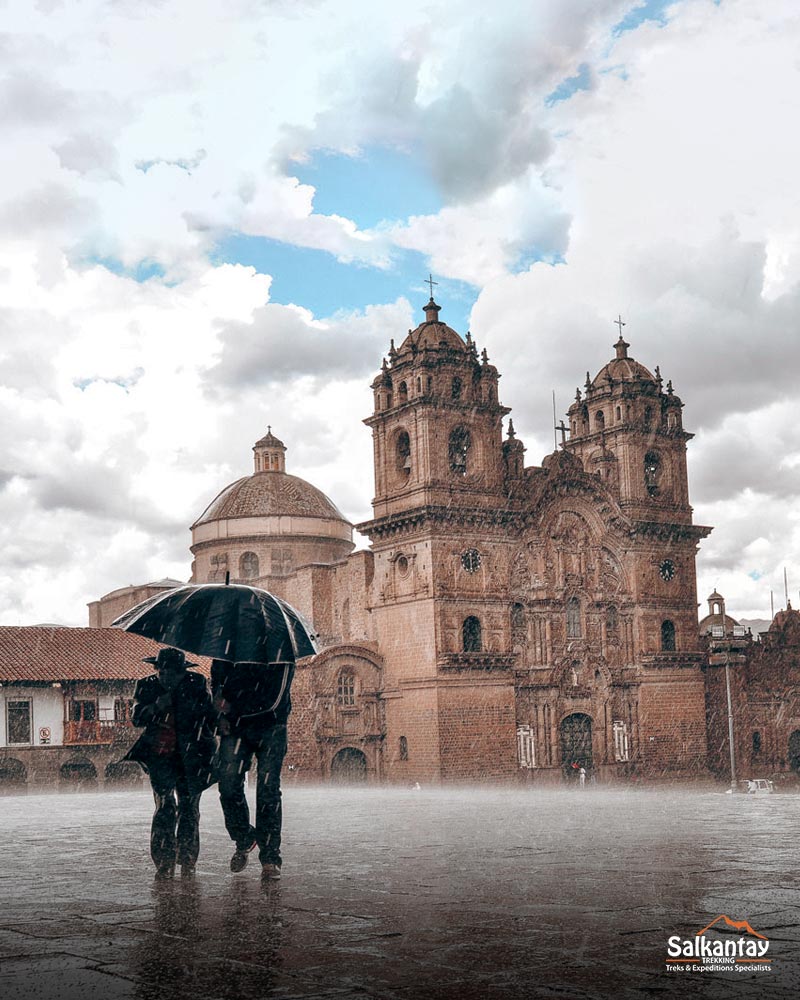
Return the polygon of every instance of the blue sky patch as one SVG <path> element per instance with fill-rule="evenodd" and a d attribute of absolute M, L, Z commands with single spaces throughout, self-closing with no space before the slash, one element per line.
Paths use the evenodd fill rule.
<path fill-rule="evenodd" d="M 413 215 L 436 214 L 443 204 L 434 184 L 419 159 L 396 150 L 376 146 L 368 148 L 355 157 L 332 151 L 318 150 L 308 163 L 292 165 L 291 171 L 301 182 L 315 187 L 314 212 L 320 214 L 342 216 L 353 220 L 360 229 L 373 228 L 382 222 L 404 220 Z"/>
<path fill-rule="evenodd" d="M 562 101 L 569 99 L 575 92 L 583 90 L 588 90 L 591 84 L 591 71 L 588 63 L 583 63 L 578 68 L 577 74 L 562 81 L 545 99 L 545 105 L 551 106 Z"/>
<path fill-rule="evenodd" d="M 116 258 L 91 255 L 83 259 L 82 263 L 89 265 L 99 265 L 117 275 L 129 278 L 141 283 L 153 278 L 163 278 L 165 274 L 164 268 L 156 262 L 151 260 L 143 260 L 138 262 L 135 267 L 129 268 Z"/>
<path fill-rule="evenodd" d="M 667 22 L 665 10 L 675 2 L 675 0 L 645 0 L 628 12 L 612 29 L 612 35 L 617 36 L 634 29 L 646 21 L 655 21 L 664 26 Z"/>
<path fill-rule="evenodd" d="M 429 296 L 428 286 L 424 283 L 430 269 L 425 255 L 414 251 L 396 251 L 393 268 L 385 270 L 359 263 L 344 263 L 326 251 L 301 247 L 265 238 L 232 233 L 217 245 L 212 255 L 213 264 L 231 263 L 253 266 L 258 272 L 273 276 L 269 301 L 281 304 L 295 304 L 310 309 L 317 318 L 326 318 L 341 310 L 363 310 L 366 305 L 394 302 L 400 296 L 406 296 L 414 306 L 419 323 L 423 318 L 422 309 Z M 469 315 L 479 290 L 466 282 L 434 277 L 434 296 L 442 308 L 441 319 L 462 334 L 466 334 Z"/>

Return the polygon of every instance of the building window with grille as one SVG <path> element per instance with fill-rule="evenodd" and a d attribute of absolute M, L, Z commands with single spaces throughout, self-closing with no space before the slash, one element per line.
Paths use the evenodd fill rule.
<path fill-rule="evenodd" d="M 127 698 L 114 698 L 113 712 L 114 722 L 121 724 L 129 724 L 132 718 L 133 699 Z"/>
<path fill-rule="evenodd" d="M 457 475 L 466 475 L 468 468 L 468 458 L 471 442 L 470 433 L 465 427 L 457 427 L 451 433 L 449 439 L 449 461 L 451 471 Z"/>
<path fill-rule="evenodd" d="M 97 720 L 97 703 L 93 700 L 73 700 L 68 703 L 68 721 L 73 722 L 93 722 Z"/>
<path fill-rule="evenodd" d="M 661 462 L 658 453 L 650 451 L 645 455 L 644 464 L 644 479 L 648 495 L 655 496 L 659 493 L 660 466 Z"/>
<path fill-rule="evenodd" d="M 30 745 L 32 741 L 31 706 L 30 700 L 10 700 L 6 702 L 7 745 Z"/>
<path fill-rule="evenodd" d="M 395 462 L 396 470 L 400 476 L 406 478 L 410 475 L 411 467 L 411 447 L 409 435 L 404 429 L 397 436 L 395 446 Z"/>
<path fill-rule="evenodd" d="M 675 626 L 673 622 L 669 620 L 665 620 L 661 626 L 661 645 L 662 651 L 676 651 L 676 637 Z"/>
<path fill-rule="evenodd" d="M 463 623 L 462 628 L 463 652 L 480 652 L 482 649 L 482 632 L 480 620 L 474 616 L 468 616 Z"/>
<path fill-rule="evenodd" d="M 624 721 L 614 721 L 612 725 L 615 760 L 618 762 L 624 762 L 630 760 L 629 749 L 629 741 L 627 725 Z"/>
<path fill-rule="evenodd" d="M 240 578 L 245 579 L 250 579 L 258 577 L 259 573 L 259 560 L 257 554 L 251 551 L 247 551 L 240 556 Z"/>
<path fill-rule="evenodd" d="M 578 597 L 572 597 L 567 601 L 566 612 L 567 638 L 579 638 L 582 636 L 581 613 L 581 606 Z"/>
<path fill-rule="evenodd" d="M 337 700 L 339 705 L 345 707 L 353 707 L 356 703 L 356 679 L 354 674 L 350 671 L 342 671 L 338 677 Z"/>
<path fill-rule="evenodd" d="M 399 757 L 401 761 L 407 761 L 409 758 L 407 737 L 403 736 L 399 736 Z"/>
<path fill-rule="evenodd" d="M 524 768 L 531 769 L 536 767 L 535 748 L 534 731 L 532 726 L 528 725 L 524 725 L 517 728 L 517 743 L 519 767 Z"/>

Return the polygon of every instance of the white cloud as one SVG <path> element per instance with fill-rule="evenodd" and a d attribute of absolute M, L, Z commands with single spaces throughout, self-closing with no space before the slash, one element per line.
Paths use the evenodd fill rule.
<path fill-rule="evenodd" d="M 251 469 L 250 446 L 270 422 L 289 447 L 290 468 L 320 485 L 355 518 L 363 517 L 372 490 L 369 435 L 360 422 L 371 410 L 370 379 L 389 343 L 413 323 L 406 303 L 369 305 L 352 316 L 320 317 L 269 302 L 270 277 L 243 267 L 211 267 L 206 254 L 219 234 L 236 229 L 389 269 L 396 248 L 425 252 L 440 275 L 474 282 L 482 289 L 471 327 L 503 375 L 501 391 L 534 463 L 552 446 L 550 388 L 564 411 L 589 367 L 594 373 L 610 356 L 619 311 L 635 357 L 672 379 L 685 404 L 698 520 L 718 525 L 700 554 L 701 592 L 716 573 L 732 613 L 764 613 L 763 592 L 785 560 L 799 580 L 797 449 L 785 428 L 797 406 L 800 239 L 797 118 L 799 13 L 781 0 L 686 0 L 672 4 L 666 26 L 647 23 L 614 39 L 609 29 L 634 3 L 620 0 L 536 1 L 522 17 L 518 3 L 370 5 L 360 0 L 284 5 L 208 2 L 31 4 L 10 0 L 0 10 L 0 142 L 15 153 L 0 160 L 0 404 L 9 432 L 0 443 L 0 542 L 16 568 L 0 591 L 0 620 L 85 620 L 83 604 L 106 589 L 142 578 L 188 574 L 188 525 L 218 489 Z M 364 232 L 343 215 L 314 213 L 314 188 L 291 177 L 291 161 L 320 147 L 349 152 L 381 142 L 406 150 L 439 185 L 447 207 L 433 216 L 415 214 L 389 229 Z M 162 264 L 167 276 L 138 284 L 92 263 L 111 256 L 131 269 L 147 259 Z M 548 107 L 544 98 L 585 64 L 592 88 Z M 564 259 L 512 274 L 530 255 L 549 259 Z M 265 396 L 261 368 L 283 374 Z"/>

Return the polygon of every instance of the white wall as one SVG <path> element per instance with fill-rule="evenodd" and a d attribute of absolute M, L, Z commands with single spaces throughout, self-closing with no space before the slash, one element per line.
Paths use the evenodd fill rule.
<path fill-rule="evenodd" d="M 50 745 L 61 745 L 63 741 L 63 717 L 64 713 L 63 692 L 61 688 L 14 685 L 0 688 L 0 746 L 7 747 L 7 720 L 6 703 L 10 701 L 29 700 L 31 705 L 32 746 L 44 745 L 40 733 L 41 728 L 50 728 Z"/>

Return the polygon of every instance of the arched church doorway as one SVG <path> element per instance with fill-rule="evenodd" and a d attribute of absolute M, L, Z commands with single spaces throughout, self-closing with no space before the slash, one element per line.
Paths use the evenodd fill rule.
<path fill-rule="evenodd" d="M 76 790 L 96 789 L 97 781 L 97 771 L 91 761 L 86 758 L 77 758 L 63 764 L 60 769 L 61 785 Z"/>
<path fill-rule="evenodd" d="M 796 730 L 789 735 L 788 748 L 788 759 L 791 769 L 796 773 L 800 773 L 800 730 Z"/>
<path fill-rule="evenodd" d="M 582 767 L 586 775 L 592 770 L 592 724 L 591 719 L 588 715 L 581 713 L 574 713 L 564 718 L 560 725 L 562 768 L 567 781 L 579 781 Z"/>
<path fill-rule="evenodd" d="M 346 783 L 350 784 L 366 782 L 367 774 L 367 759 L 364 753 L 357 749 L 348 747 L 337 752 L 331 763 L 331 781 L 338 783 Z"/>

